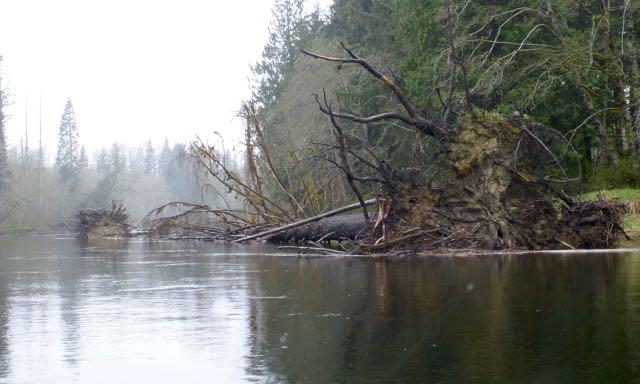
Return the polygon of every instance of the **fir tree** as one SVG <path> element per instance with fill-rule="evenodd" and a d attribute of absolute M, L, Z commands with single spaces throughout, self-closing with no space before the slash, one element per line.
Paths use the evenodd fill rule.
<path fill-rule="evenodd" d="M 128 172 L 132 175 L 140 175 L 145 174 L 145 148 L 142 146 L 135 148 L 128 148 Z"/>
<path fill-rule="evenodd" d="M 73 108 L 70 97 L 69 98 L 62 116 L 59 129 L 58 150 L 56 157 L 56 165 L 58 168 L 63 182 L 70 182 L 75 185 L 78 177 L 77 170 L 79 167 L 78 133 L 75 114 Z"/>
<path fill-rule="evenodd" d="M 113 143 L 110 153 L 109 158 L 110 156 L 110 164 L 111 172 L 116 175 L 122 174 L 126 169 L 126 159 L 123 146 L 117 143 Z"/>
<path fill-rule="evenodd" d="M 80 151 L 80 155 L 78 161 L 78 168 L 83 169 L 84 169 L 88 168 L 89 164 L 89 160 L 87 154 L 86 155 L 86 150 L 84 146 L 82 146 Z"/>
<path fill-rule="evenodd" d="M 159 157 L 159 168 L 158 170 L 159 174 L 163 175 L 167 175 L 168 170 L 171 160 L 171 148 L 170 150 L 168 139 L 165 139 L 163 147 Z"/>
<path fill-rule="evenodd" d="M 316 32 L 313 28 L 319 28 L 322 24 L 319 20 L 319 9 L 307 16 L 304 12 L 304 0 L 276 0 L 272 13 L 273 20 L 270 27 L 270 32 L 268 41 L 264 48 L 261 60 L 251 68 L 258 82 L 255 87 L 253 97 L 261 107 L 268 108 L 280 97 L 288 79 L 293 71 L 295 62 L 302 42 Z"/>
<path fill-rule="evenodd" d="M 109 155 L 106 149 L 102 148 L 98 155 L 96 159 L 96 170 L 99 172 L 103 173 L 107 173 L 108 172 L 110 168 L 109 159 Z"/>
<path fill-rule="evenodd" d="M 157 161 L 155 151 L 152 145 L 151 141 L 148 141 L 145 148 L 144 163 L 144 170 L 145 174 L 150 175 L 155 175 L 157 172 Z"/>
<path fill-rule="evenodd" d="M 7 188 L 9 181 L 8 161 L 6 140 L 5 135 L 5 125 L 6 117 L 4 113 L 4 107 L 6 103 L 6 94 L 4 89 L 2 85 L 2 75 L 0 72 L 0 191 L 1 191 Z M 0 56 L 0 65 L 2 62 L 2 56 Z"/>

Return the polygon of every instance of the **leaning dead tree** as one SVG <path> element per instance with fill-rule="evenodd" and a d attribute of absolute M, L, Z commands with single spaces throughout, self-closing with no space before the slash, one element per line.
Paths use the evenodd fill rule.
<path fill-rule="evenodd" d="M 341 172 L 321 162 L 318 171 L 322 178 L 313 178 L 298 169 L 302 160 L 293 152 L 289 152 L 289 168 L 277 169 L 269 144 L 263 132 L 254 105 L 245 103 L 239 115 L 245 120 L 245 160 L 244 169 L 239 169 L 213 146 L 200 141 L 193 142 L 189 149 L 188 158 L 209 182 L 203 188 L 214 192 L 220 201 L 219 207 L 181 201 L 171 202 L 151 211 L 143 221 L 150 236 L 163 238 L 236 241 L 267 240 L 283 242 L 354 240 L 366 229 L 366 221 L 359 217 L 348 216 L 338 219 L 333 217 L 359 208 L 377 204 L 377 200 L 373 199 L 335 208 L 331 206 L 331 196 L 327 195 L 328 188 Z M 277 191 L 267 194 L 266 189 Z"/>

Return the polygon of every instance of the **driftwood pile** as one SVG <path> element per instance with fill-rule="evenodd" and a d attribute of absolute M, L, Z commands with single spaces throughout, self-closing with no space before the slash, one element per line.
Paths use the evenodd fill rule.
<path fill-rule="evenodd" d="M 565 215 L 570 221 L 571 228 L 578 234 L 581 240 L 580 248 L 608 248 L 616 244 L 619 237 L 622 236 L 628 237 L 621 225 L 624 215 L 629 209 L 628 205 L 620 202 L 605 200 L 600 198 L 592 201 L 585 201 L 567 209 Z"/>
<path fill-rule="evenodd" d="M 129 237 L 131 230 L 131 225 L 127 222 L 129 217 L 123 205 L 113 202 L 111 210 L 109 211 L 103 208 L 97 209 L 92 208 L 80 210 L 74 218 L 73 222 L 77 233 L 77 238 L 85 239 L 107 237 L 113 237 L 118 238 L 125 237 Z"/>

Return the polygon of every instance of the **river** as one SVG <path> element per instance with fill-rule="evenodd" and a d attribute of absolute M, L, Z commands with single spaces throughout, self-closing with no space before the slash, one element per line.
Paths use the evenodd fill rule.
<path fill-rule="evenodd" d="M 543 254 L 460 257 L 410 257 L 388 260 L 341 257 L 299 257 L 265 245 L 239 245 L 193 242 L 162 242 L 101 240 L 86 242 L 60 236 L 0 237 L 0 383 L 280 383 L 390 383 L 623 383 L 640 381 L 640 253 Z"/>

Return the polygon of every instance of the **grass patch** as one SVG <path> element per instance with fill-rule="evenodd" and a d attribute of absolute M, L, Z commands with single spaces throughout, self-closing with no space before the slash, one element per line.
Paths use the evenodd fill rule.
<path fill-rule="evenodd" d="M 37 231 L 33 228 L 26 227 L 20 226 L 16 226 L 10 225 L 8 226 L 0 226 L 0 233 L 20 234 L 27 233 L 31 233 Z"/>
<path fill-rule="evenodd" d="M 623 224 L 623 227 L 629 236 L 634 239 L 640 238 L 640 214 L 626 214 Z"/>
<path fill-rule="evenodd" d="M 609 190 L 595 191 L 580 195 L 579 198 L 583 200 L 593 200 L 598 198 L 599 195 L 606 199 L 617 199 L 621 201 L 627 202 L 631 202 L 636 200 L 640 200 L 640 189 L 625 188 L 623 189 L 615 189 Z"/>
<path fill-rule="evenodd" d="M 577 196 L 581 200 L 594 200 L 600 197 L 607 199 L 614 199 L 619 201 L 628 203 L 630 205 L 631 211 L 625 215 L 623 222 L 623 227 L 629 236 L 634 239 L 640 238 L 640 189 L 625 188 L 619 189 L 596 191 Z"/>

